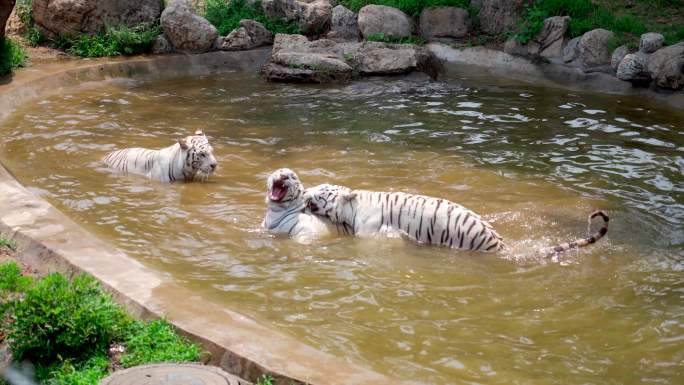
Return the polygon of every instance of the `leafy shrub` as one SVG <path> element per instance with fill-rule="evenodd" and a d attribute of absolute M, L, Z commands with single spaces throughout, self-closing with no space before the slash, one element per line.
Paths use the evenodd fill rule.
<path fill-rule="evenodd" d="M 363 7 L 367 5 L 382 5 L 397 8 L 409 15 L 416 17 L 420 15 L 421 11 L 425 8 L 440 6 L 452 6 L 467 9 L 470 7 L 470 0 L 340 0 L 339 3 L 355 12 L 357 12 Z"/>
<path fill-rule="evenodd" d="M 83 57 L 94 57 L 128 55 L 134 55 L 149 52 L 156 37 L 162 32 L 158 25 L 144 24 L 140 24 L 134 27 L 130 27 L 123 25 L 112 27 L 107 27 L 106 32 L 102 34 L 92 35 L 80 35 L 75 37 L 62 36 L 52 41 L 56 46 L 67 50 L 67 52 L 73 55 Z"/>
<path fill-rule="evenodd" d="M 124 341 L 126 352 L 121 358 L 121 362 L 124 367 L 130 367 L 146 363 L 155 362 L 174 362 L 197 361 L 199 357 L 199 347 L 193 344 L 189 344 L 175 332 L 172 326 L 164 320 L 157 320 L 147 323 L 135 322 Z"/>
<path fill-rule="evenodd" d="M 23 48 L 12 40 L 8 38 L 0 39 L 0 76 L 2 76 L 11 73 L 13 69 L 24 65 L 26 56 Z"/>
<path fill-rule="evenodd" d="M 37 372 L 37 377 L 43 383 L 47 385 L 95 385 L 99 384 L 100 380 L 107 375 L 109 361 L 107 355 L 95 355 L 82 362 L 76 362 L 69 360 L 51 366 L 45 367 L 39 366 Z"/>
<path fill-rule="evenodd" d="M 263 13 L 259 0 L 252 5 L 246 4 L 244 0 L 235 0 L 228 2 L 225 0 L 206 0 L 205 5 L 205 17 L 210 23 L 216 27 L 220 35 L 226 35 L 239 26 L 240 19 L 253 19 L 263 24 L 265 28 L 274 33 L 298 34 L 300 31 L 296 23 L 275 19 L 271 19 Z"/>
<path fill-rule="evenodd" d="M 125 327 L 130 323 L 128 316 L 113 301 L 110 295 L 103 293 L 94 279 L 84 275 L 76 277 L 71 283 L 61 274 L 50 274 L 26 291 L 25 298 L 13 307 L 13 321 L 9 328 L 9 339 L 14 359 L 18 361 L 25 359 L 46 364 L 60 360 L 73 359 L 77 361 L 96 353 L 105 351 L 113 340 L 121 338 Z"/>

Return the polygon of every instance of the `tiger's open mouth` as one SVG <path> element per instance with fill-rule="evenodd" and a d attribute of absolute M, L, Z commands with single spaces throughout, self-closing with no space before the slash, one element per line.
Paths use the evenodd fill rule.
<path fill-rule="evenodd" d="M 285 185 L 285 181 L 283 179 L 279 179 L 274 181 L 270 192 L 269 193 L 268 197 L 271 201 L 276 202 L 280 202 L 286 196 L 288 189 Z"/>

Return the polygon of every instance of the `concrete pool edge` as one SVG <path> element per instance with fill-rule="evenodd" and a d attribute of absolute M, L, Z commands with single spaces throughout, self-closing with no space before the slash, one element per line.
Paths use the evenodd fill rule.
<path fill-rule="evenodd" d="M 22 260 L 40 272 L 60 271 L 70 274 L 85 272 L 92 275 L 137 317 L 145 319 L 165 316 L 182 333 L 212 353 L 211 363 L 248 380 L 255 381 L 263 374 L 271 374 L 278 384 L 304 383 L 349 385 L 354 384 L 398 384 L 402 382 L 320 351 L 229 309 L 220 308 L 143 265 L 90 233 L 49 203 L 22 186 L 5 166 L 0 163 L 0 231 L 17 242 Z M 201 75 L 240 70 L 258 70 L 268 54 L 271 49 L 246 52 L 222 52 L 199 55 L 173 55 L 135 58 L 127 60 L 99 60 L 66 65 L 59 68 L 46 67 L 16 78 L 16 83 L 0 86 L 0 122 L 12 113 L 15 108 L 35 98 L 54 95 L 85 83 L 122 78 L 145 79 L 183 75 Z"/>
<path fill-rule="evenodd" d="M 635 87 L 629 82 L 620 80 L 610 74 L 598 72 L 585 73 L 577 68 L 559 64 L 545 63 L 535 63 L 525 58 L 514 56 L 504 52 L 483 47 L 455 48 L 439 43 L 429 43 L 427 48 L 441 63 L 443 73 L 448 76 L 458 76 L 463 72 L 469 75 L 478 71 L 478 76 L 498 76 L 530 84 L 581 92 L 594 92 L 614 96 L 640 96 L 666 103 L 669 107 L 684 108 L 684 91 L 667 91 L 644 87 Z"/>

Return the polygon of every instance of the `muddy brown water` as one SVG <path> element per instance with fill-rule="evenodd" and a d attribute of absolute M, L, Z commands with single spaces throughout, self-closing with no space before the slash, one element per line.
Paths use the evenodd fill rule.
<path fill-rule="evenodd" d="M 684 113 L 660 107 L 653 101 L 627 97 L 573 93 L 486 79 L 454 79 L 446 84 L 419 78 L 384 79 L 338 86 L 270 85 L 251 75 L 229 75 L 148 82 L 119 81 L 26 104 L 2 124 L 0 158 L 20 181 L 101 238 L 217 304 L 243 312 L 326 352 L 390 375 L 418 383 L 451 384 L 581 384 L 678 383 L 684 375 Z M 401 239 L 360 239 L 331 237 L 305 246 L 264 233 L 259 226 L 264 214 L 265 177 L 280 166 L 296 170 L 306 186 L 327 182 L 374 190 L 397 190 L 443 197 L 465 205 L 490 220 L 512 248 L 501 254 L 474 254 L 416 245 Z M 208 183 L 163 184 L 107 171 L 98 160 L 109 150 L 132 146 L 159 148 L 199 128 L 210 136 L 220 167 Z M 608 210 L 612 219 L 608 236 L 593 247 L 554 259 L 538 258 L 535 249 L 587 234 L 586 214 L 597 208 Z"/>

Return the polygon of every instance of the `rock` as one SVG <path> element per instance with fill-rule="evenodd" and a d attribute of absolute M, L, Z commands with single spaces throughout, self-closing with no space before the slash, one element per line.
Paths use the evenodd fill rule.
<path fill-rule="evenodd" d="M 244 19 L 239 22 L 239 27 L 234 30 L 224 38 L 219 38 L 220 42 L 218 48 L 222 50 L 246 50 L 273 43 L 273 34 L 260 23 L 254 20 L 248 19 Z"/>
<path fill-rule="evenodd" d="M 217 30 L 205 19 L 195 14 L 194 10 L 186 0 L 171 0 L 162 13 L 161 18 L 161 25 L 165 35 L 176 51 L 192 53 L 206 52 L 213 47 L 218 36 Z"/>
<path fill-rule="evenodd" d="M 608 67 L 611 62 L 611 53 L 609 47 L 609 41 L 614 36 L 613 32 L 603 29 L 595 29 L 585 33 L 580 39 L 578 45 L 578 54 L 580 62 L 586 70 L 602 69 L 602 67 Z"/>
<path fill-rule="evenodd" d="M 11 35 L 24 35 L 28 30 L 29 25 L 25 21 L 27 14 L 31 12 L 31 4 L 22 4 L 20 3 L 15 6 L 7 20 L 6 24 L 5 33 Z M 1 26 L 2 22 L 0 21 L 0 27 L 0 31 L 3 31 Z M 1 21 L 2 17 L 0 14 L 0 19 Z"/>
<path fill-rule="evenodd" d="M 378 42 L 347 42 L 339 43 L 332 40 L 324 39 L 309 41 L 305 36 L 277 34 L 274 43 L 271 58 L 268 64 L 264 67 L 263 72 L 267 79 L 274 81 L 309 82 L 318 82 L 345 81 L 350 79 L 354 76 L 407 73 L 416 70 L 430 70 L 431 56 L 425 48 L 413 45 L 390 44 Z"/>
<path fill-rule="evenodd" d="M 173 47 L 166 37 L 162 33 L 155 38 L 151 50 L 153 54 L 164 54 L 173 52 Z"/>
<path fill-rule="evenodd" d="M 341 5 L 338 5 L 332 9 L 332 14 L 330 30 L 326 37 L 335 40 L 348 40 L 357 41 L 360 34 L 358 26 L 357 17 L 355 13 Z"/>
<path fill-rule="evenodd" d="M 625 45 L 621 45 L 623 46 L 620 46 L 614 50 L 611 56 L 611 69 L 612 67 L 615 71 L 616 70 L 623 59 L 629 52 L 629 48 Z"/>
<path fill-rule="evenodd" d="M 480 29 L 485 34 L 495 35 L 513 30 L 517 23 L 525 1 L 523 0 L 483 0 L 479 15 L 480 21 Z"/>
<path fill-rule="evenodd" d="M 542 28 L 535 38 L 528 43 L 528 53 L 532 56 L 539 56 L 547 58 L 561 57 L 563 53 L 563 48 L 564 38 L 570 22 L 570 17 L 566 16 L 555 16 L 546 19 Z"/>
<path fill-rule="evenodd" d="M 304 33 L 309 34 L 320 34 L 326 31 L 329 26 L 332 15 L 332 6 L 330 0 L 297 1 L 299 0 L 264 0 L 261 4 L 265 14 L 271 18 L 280 19 L 287 21 L 296 21 L 300 30 Z"/>
<path fill-rule="evenodd" d="M 410 36 L 413 30 L 413 23 L 410 17 L 398 9 L 392 7 L 377 5 L 367 5 L 360 9 L 358 17 L 358 23 L 360 31 L 365 39 L 372 35 L 383 34 L 386 38 L 398 39 Z"/>
<path fill-rule="evenodd" d="M 684 41 L 680 43 L 662 48 L 650 55 L 647 66 L 649 72 L 658 87 L 674 90 L 678 90 L 684 88 Z"/>
<path fill-rule="evenodd" d="M 0 2 L 0 38 L 4 38 L 5 34 L 5 28 L 8 20 L 14 8 L 15 4 L 15 0 L 4 0 Z"/>
<path fill-rule="evenodd" d="M 577 57 L 579 53 L 578 45 L 581 37 L 575 37 L 567 42 L 567 43 L 563 49 L 562 58 L 563 62 L 568 63 L 574 61 Z"/>
<path fill-rule="evenodd" d="M 639 51 L 638 53 L 630 54 L 625 55 L 618 65 L 616 75 L 619 79 L 631 82 L 637 84 L 649 84 L 651 77 L 647 67 L 648 59 L 648 55 Z"/>
<path fill-rule="evenodd" d="M 528 50 L 526 46 L 513 37 L 507 40 L 504 45 L 504 52 L 511 55 L 520 56 L 526 57 L 528 54 Z"/>
<path fill-rule="evenodd" d="M 51 38 L 61 35 L 73 35 L 85 33 L 92 34 L 104 31 L 106 26 L 114 26 L 122 24 L 133 26 L 143 23 L 156 23 L 162 11 L 162 3 L 158 0 L 33 0 L 32 16 L 34 21 L 46 37 Z"/>
<path fill-rule="evenodd" d="M 469 15 L 467 11 L 463 9 L 455 7 L 435 7 L 433 8 L 425 8 L 421 13 L 419 20 L 419 28 L 421 36 L 428 41 L 438 38 L 463 38 L 469 35 L 471 24 Z"/>
<path fill-rule="evenodd" d="M 647 54 L 655 52 L 663 46 L 665 42 L 664 36 L 658 33 L 646 33 L 641 35 L 640 39 L 639 48 L 639 52 L 645 53 Z"/>

